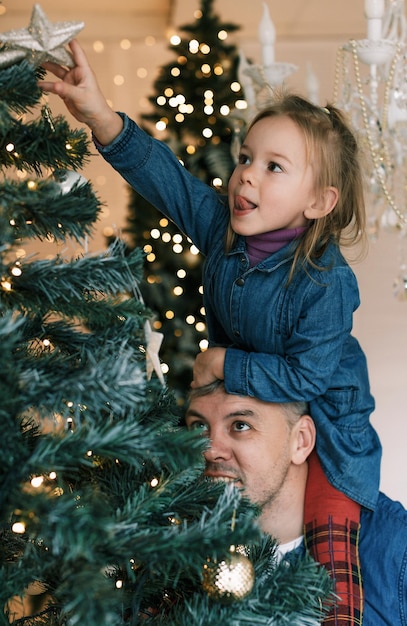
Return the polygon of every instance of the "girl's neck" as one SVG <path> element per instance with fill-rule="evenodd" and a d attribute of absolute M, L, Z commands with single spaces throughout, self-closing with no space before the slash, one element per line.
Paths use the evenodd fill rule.
<path fill-rule="evenodd" d="M 262 261 L 297 238 L 301 236 L 308 227 L 297 227 L 299 228 L 281 229 L 260 234 L 246 237 L 247 252 L 250 260 L 250 265 L 253 266 Z"/>

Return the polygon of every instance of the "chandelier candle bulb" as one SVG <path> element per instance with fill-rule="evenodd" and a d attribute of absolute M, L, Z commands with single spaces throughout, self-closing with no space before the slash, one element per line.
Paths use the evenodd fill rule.
<path fill-rule="evenodd" d="M 367 36 L 370 41 L 377 41 L 381 39 L 382 35 L 382 20 L 384 13 L 385 5 L 384 0 L 365 0 L 365 16 L 367 20 Z"/>
<path fill-rule="evenodd" d="M 258 33 L 262 51 L 262 63 L 265 68 L 273 64 L 275 60 L 274 47 L 276 34 L 274 25 L 270 17 L 268 7 L 264 1 L 263 4 L 263 15 L 259 25 Z"/>

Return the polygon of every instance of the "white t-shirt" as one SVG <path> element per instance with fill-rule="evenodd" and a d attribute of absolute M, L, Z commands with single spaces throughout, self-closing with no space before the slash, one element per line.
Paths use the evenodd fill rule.
<path fill-rule="evenodd" d="M 300 546 L 304 542 L 304 538 L 302 534 L 301 536 L 289 542 L 284 544 L 280 544 L 277 546 L 276 555 L 277 563 L 279 563 L 286 554 Z"/>

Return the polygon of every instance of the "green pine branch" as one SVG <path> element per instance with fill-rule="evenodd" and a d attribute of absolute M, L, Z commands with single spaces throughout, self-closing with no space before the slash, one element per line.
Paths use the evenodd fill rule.
<path fill-rule="evenodd" d="M 241 600 L 228 599 L 222 602 L 201 594 L 195 589 L 186 599 L 173 594 L 173 604 L 169 606 L 162 602 L 159 613 L 142 623 L 154 626 L 164 624 L 172 626 L 209 626 L 215 624 L 226 624 L 230 626 L 297 626 L 315 626 L 321 622 L 336 599 L 332 591 L 332 584 L 326 571 L 318 566 L 310 557 L 294 558 L 290 562 L 284 561 L 277 565 L 275 558 L 276 543 L 269 537 L 263 537 L 262 541 L 250 553 L 250 559 L 254 566 L 256 576 L 253 589 L 249 596 Z"/>
<path fill-rule="evenodd" d="M 22 120 L 13 118 L 9 128 L 0 136 L 0 165 L 4 168 L 14 167 L 16 169 L 34 173 L 39 176 L 45 168 L 62 169 L 80 169 L 85 165 L 91 155 L 88 147 L 89 141 L 86 131 L 81 129 L 77 130 L 70 128 L 66 120 L 62 116 L 58 116 L 51 122 L 43 117 L 28 123 Z"/>
<path fill-rule="evenodd" d="M 138 248 L 124 258 L 122 251 L 122 243 L 113 244 L 105 253 L 92 256 L 85 256 L 68 261 L 60 257 L 29 262 L 22 260 L 19 266 L 21 274 L 17 276 L 13 275 L 14 262 L 9 263 L 4 273 L 9 275 L 12 282 L 13 288 L 3 294 L 4 303 L 11 308 L 24 310 L 28 302 L 33 311 L 40 312 L 48 309 L 60 311 L 74 299 L 86 302 L 102 298 L 103 294 L 116 295 L 125 292 L 135 284 L 134 277 L 139 275 L 142 269 L 143 259 L 143 254 Z"/>
<path fill-rule="evenodd" d="M 25 60 L 20 63 L 7 67 L 0 72 L 0 91 L 2 100 L 1 105 L 2 110 L 0 114 L 0 133 L 2 128 L 1 123 L 3 119 L 3 109 L 9 109 L 13 112 L 20 115 L 25 113 L 36 105 L 42 99 L 42 92 L 38 85 L 38 81 L 45 75 L 45 71 L 40 68 L 33 69 L 32 65 Z"/>
<path fill-rule="evenodd" d="M 92 190 L 91 184 L 78 182 L 72 188 L 69 193 L 62 193 L 61 189 L 55 180 L 33 181 L 18 181 L 5 179 L 0 185 L 1 206 L 0 211 L 5 223 L 12 223 L 13 227 L 9 227 L 0 233 L 1 241 L 10 244 L 17 238 L 46 240 L 51 237 L 59 241 L 64 241 L 69 236 L 79 241 L 93 233 L 94 225 L 100 214 L 102 207 L 101 203 Z"/>

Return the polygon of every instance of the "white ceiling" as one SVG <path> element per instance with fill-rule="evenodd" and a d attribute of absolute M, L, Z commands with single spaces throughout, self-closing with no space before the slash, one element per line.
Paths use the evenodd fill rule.
<path fill-rule="evenodd" d="M 39 3 L 51 21 L 84 21 L 86 25 L 83 35 L 104 37 L 119 35 L 128 37 L 133 31 L 136 37 L 143 35 L 165 36 L 166 29 L 193 21 L 193 11 L 200 6 L 199 0 L 40 0 Z M 364 8 L 364 0 L 284 0 L 266 0 L 279 39 L 344 39 L 364 37 L 365 29 Z M 262 14 L 262 0 L 214 0 L 213 5 L 214 11 L 224 20 L 240 25 L 243 33 L 249 38 L 256 36 L 259 20 Z M 32 9 L 34 3 L 29 0 L 4 0 L 0 3 L 7 10 L 0 18 L 0 30 L 4 31 L 16 28 L 22 28 L 28 25 Z"/>
<path fill-rule="evenodd" d="M 133 33 L 135 38 L 139 38 L 141 34 L 154 36 L 158 38 L 165 35 L 165 30 L 171 19 L 171 0 L 40 0 L 36 3 L 39 4 L 51 22 L 66 21 L 79 21 L 85 23 L 85 29 L 81 35 L 88 38 L 128 37 Z M 36 2 L 29 0 L 4 0 L 0 3 L 7 9 L 0 19 L 0 31 L 28 27 L 33 6 Z"/>

